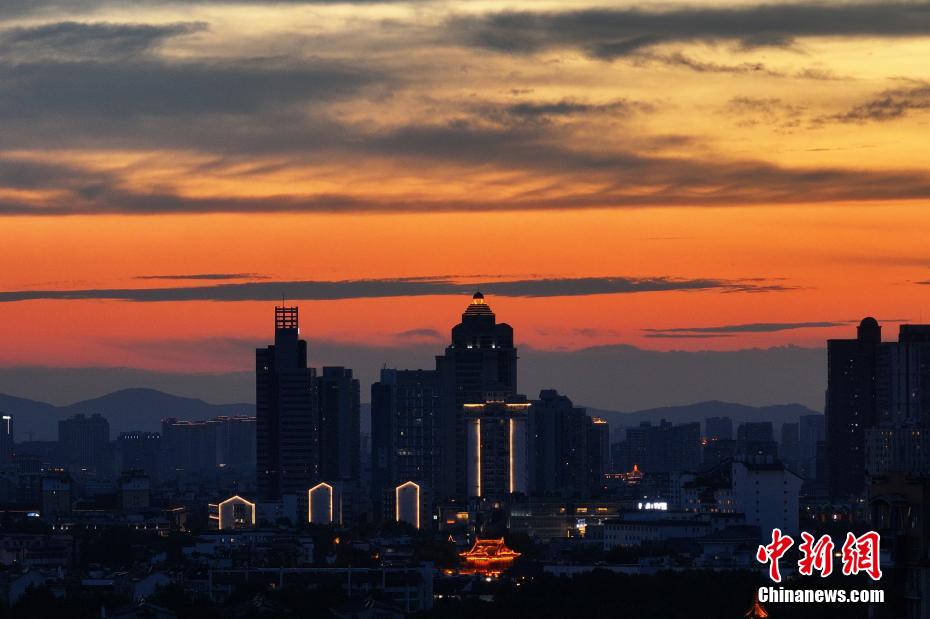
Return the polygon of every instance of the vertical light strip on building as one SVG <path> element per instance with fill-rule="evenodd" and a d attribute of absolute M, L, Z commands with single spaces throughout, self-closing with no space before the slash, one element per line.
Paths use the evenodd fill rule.
<path fill-rule="evenodd" d="M 481 428 L 480 417 L 476 419 L 476 428 L 477 458 L 477 496 L 481 498 Z"/>
<path fill-rule="evenodd" d="M 509 420 L 509 491 L 512 495 L 514 491 L 514 420 L 512 416 Z"/>

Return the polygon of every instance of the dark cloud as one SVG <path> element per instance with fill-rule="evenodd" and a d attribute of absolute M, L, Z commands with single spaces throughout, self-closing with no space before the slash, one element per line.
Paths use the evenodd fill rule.
<path fill-rule="evenodd" d="M 606 103 L 599 104 L 569 99 L 551 102 L 525 101 L 502 106 L 492 111 L 489 115 L 513 117 L 526 120 L 537 121 L 558 118 L 607 114 L 616 117 L 625 117 L 637 112 L 648 112 L 654 109 L 650 104 L 622 99 Z"/>
<path fill-rule="evenodd" d="M 465 295 L 474 291 L 475 284 L 419 277 L 375 280 L 254 282 L 200 286 L 135 289 L 31 290 L 0 292 L 0 303 L 42 299 L 73 300 L 92 299 L 110 299 L 143 302 L 180 301 L 274 301 L 284 296 L 294 300 L 324 300 L 435 295 Z M 715 279 L 637 278 L 614 277 L 610 278 L 591 278 L 543 279 L 489 282 L 481 285 L 483 291 L 495 295 L 513 297 L 548 297 L 674 291 L 719 290 L 747 291 L 760 284 Z"/>
<path fill-rule="evenodd" d="M 53 58 L 70 62 L 81 60 L 93 60 L 106 61 L 116 57 L 127 58 L 149 52 L 171 38 L 200 32 L 208 28 L 205 23 L 181 23 L 157 25 L 149 24 L 123 24 L 100 22 L 92 23 L 70 22 L 55 22 L 32 27 L 19 27 L 0 30 L 0 56 L 6 60 L 15 59 L 21 61 L 33 62 L 39 59 Z"/>
<path fill-rule="evenodd" d="M 254 0 L 199 0 L 0 0 L 0 15 L 7 17 L 33 15 L 59 16 L 63 14 L 82 15 L 98 9 L 112 7 L 122 9 L 133 7 L 138 9 L 176 7 L 182 8 L 193 5 L 251 5 L 260 4 L 264 6 L 335 5 L 369 5 L 397 3 L 406 4 L 415 4 L 428 2 L 430 0 L 263 0 L 259 3 Z"/>
<path fill-rule="evenodd" d="M 732 337 L 732 334 L 691 333 L 677 333 L 652 332 L 645 334 L 645 337 L 655 339 L 710 339 L 717 338 Z"/>
<path fill-rule="evenodd" d="M 452 166 L 461 176 L 495 167 L 551 180 L 548 191 L 519 194 L 500 200 L 478 200 L 467 196 L 456 200 L 433 200 L 427 195 L 361 197 L 341 194 L 302 195 L 290 193 L 260 197 L 192 197 L 175 193 L 168 187 L 145 191 L 130 187 L 117 173 L 86 170 L 71 164 L 41 163 L 31 159 L 0 155 L 0 188 L 35 188 L 49 191 L 32 198 L 8 196 L 0 201 L 0 214 L 43 215 L 112 213 L 137 214 L 196 212 L 439 212 L 626 207 L 779 204 L 930 198 L 930 175 L 924 170 L 876 170 L 844 168 L 787 168 L 759 161 L 652 156 L 643 152 L 591 150 L 570 146 L 559 131 L 539 125 L 491 128 L 465 123 L 411 126 L 369 134 L 332 131 L 318 140 L 302 139 L 300 128 L 274 128 L 283 141 L 294 141 L 293 165 L 347 158 L 382 160 L 396 165 L 415 164 L 424 174 L 433 169 L 448 171 Z M 228 146 L 234 151 L 239 129 L 234 123 L 227 131 Z M 242 129 L 242 148 L 247 151 L 247 142 L 259 138 Z M 572 192 L 579 180 L 586 186 L 583 192 Z M 286 155 L 287 143 L 276 143 L 285 150 L 278 155 Z"/>
<path fill-rule="evenodd" d="M 753 323 L 700 327 L 685 327 L 657 329 L 653 328 L 643 329 L 648 333 L 647 337 L 666 337 L 670 338 L 685 337 L 714 337 L 722 335 L 745 333 L 768 333 L 799 329 L 816 328 L 826 328 L 848 326 L 849 321 L 815 321 L 811 322 L 783 323 Z"/>
<path fill-rule="evenodd" d="M 144 280 L 232 280 L 247 279 L 251 280 L 262 279 L 269 279 L 268 276 L 252 273 L 200 273 L 198 274 L 181 274 L 151 275 L 137 276 L 133 279 Z"/>
<path fill-rule="evenodd" d="M 396 336 L 403 339 L 418 339 L 441 340 L 444 336 L 438 330 L 427 328 L 416 328 L 397 333 Z"/>
<path fill-rule="evenodd" d="M 292 104 L 327 101 L 356 92 L 359 87 L 376 79 L 374 75 L 327 61 L 285 62 L 278 59 L 267 59 L 166 61 L 155 59 L 120 59 L 106 62 L 82 60 L 73 62 L 37 61 L 0 64 L 0 119 L 14 120 L 64 116 L 71 122 L 100 122 L 102 131 L 110 121 L 143 117 L 175 117 L 175 130 L 181 129 L 184 118 L 203 114 L 252 114 Z M 96 127 L 90 124 L 83 131 L 92 132 Z"/>
<path fill-rule="evenodd" d="M 869 100 L 855 106 L 846 112 L 841 114 L 831 116 L 822 120 L 831 120 L 848 123 L 882 122 L 899 119 L 914 111 L 930 110 L 930 83 L 916 86 L 886 90 Z"/>
<path fill-rule="evenodd" d="M 863 36 L 898 37 L 925 36 L 930 29 L 930 5 L 923 3 L 889 3 L 868 2 L 855 4 L 780 4 L 722 7 L 674 8 L 665 10 L 607 9 L 549 12 L 507 11 L 489 15 L 455 17 L 446 24 L 455 39 L 467 45 L 508 53 L 531 53 L 553 49 L 576 49 L 594 57 L 608 60 L 637 53 L 659 43 L 701 41 L 734 41 L 745 47 L 790 45 L 796 37 L 840 37 Z"/>

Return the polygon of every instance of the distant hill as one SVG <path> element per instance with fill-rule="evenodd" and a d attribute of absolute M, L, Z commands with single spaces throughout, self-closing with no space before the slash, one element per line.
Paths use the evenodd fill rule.
<path fill-rule="evenodd" d="M 255 404 L 211 404 L 199 399 L 177 396 L 152 389 L 133 388 L 121 390 L 93 399 L 81 401 L 65 406 L 55 406 L 42 402 L 0 394 L 0 412 L 14 416 L 14 429 L 17 441 L 34 440 L 57 440 L 57 422 L 78 413 L 90 414 L 99 413 L 109 420 L 113 439 L 121 432 L 138 430 L 145 431 L 159 431 L 162 418 L 175 417 L 183 419 L 200 420 L 222 415 L 255 415 Z M 588 407 L 589 414 L 607 418 L 613 430 L 637 425 L 646 420 L 657 424 L 662 418 L 675 424 L 696 421 L 703 423 L 708 416 L 727 416 L 733 419 L 734 426 L 747 421 L 773 421 L 777 439 L 780 426 L 787 422 L 796 422 L 801 415 L 820 414 L 800 404 L 789 404 L 756 407 L 719 401 L 709 401 L 687 405 L 655 408 L 631 412 L 610 411 Z M 369 405 L 362 404 L 362 431 L 370 431 Z"/>
<path fill-rule="evenodd" d="M 255 415 L 255 404 L 210 404 L 202 400 L 177 396 L 151 389 L 138 389 L 121 390 L 96 398 L 58 407 L 46 403 L 0 394 L 0 412 L 14 416 L 14 433 L 17 441 L 34 440 L 57 440 L 57 421 L 80 413 L 89 414 L 98 413 L 109 419 L 112 439 L 122 432 L 139 430 L 144 431 L 159 431 L 162 418 L 173 417 L 185 419 L 200 420 L 222 415 Z"/>
<path fill-rule="evenodd" d="M 611 426 L 611 433 L 622 427 L 636 426 L 645 420 L 657 425 L 662 419 L 677 424 L 697 421 L 703 423 L 706 418 L 716 416 L 730 417 L 734 424 L 734 434 L 739 423 L 754 421 L 771 421 L 774 425 L 776 441 L 779 437 L 781 424 L 797 422 L 800 416 L 822 414 L 799 404 L 790 404 L 763 406 L 758 407 L 719 401 L 707 401 L 688 405 L 653 408 L 632 412 L 607 411 L 588 407 L 588 414 L 606 418 Z"/>

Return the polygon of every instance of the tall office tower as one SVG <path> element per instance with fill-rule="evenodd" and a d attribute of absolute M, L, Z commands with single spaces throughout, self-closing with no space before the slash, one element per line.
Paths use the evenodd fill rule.
<path fill-rule="evenodd" d="M 58 439 L 65 462 L 70 467 L 96 470 L 100 472 L 105 472 L 109 470 L 111 452 L 109 448 L 109 436 L 110 428 L 108 420 L 96 413 L 88 417 L 83 414 L 78 414 L 70 418 L 59 421 Z"/>
<path fill-rule="evenodd" d="M 314 378 L 315 392 L 318 399 L 317 407 L 319 419 L 319 480 L 331 483 L 335 481 L 348 480 L 358 481 L 360 476 L 360 382 L 353 377 L 352 370 L 341 367 L 323 367 L 321 376 Z"/>
<path fill-rule="evenodd" d="M 586 456 L 589 481 L 589 493 L 597 494 L 605 489 L 605 474 L 611 471 L 610 431 L 608 422 L 604 419 L 599 417 L 587 417 L 587 451 Z"/>
<path fill-rule="evenodd" d="M 876 389 L 878 358 L 881 345 L 881 328 L 874 318 L 869 317 L 862 320 L 857 330 L 857 339 L 832 339 L 827 341 L 828 365 L 826 404 L 826 434 L 828 450 L 828 472 L 830 495 L 837 499 L 859 496 L 864 490 L 866 476 L 864 446 L 864 434 L 866 429 L 875 425 L 877 414 L 877 397 Z"/>
<path fill-rule="evenodd" d="M 825 440 L 825 415 L 815 414 L 817 415 L 804 415 L 799 418 L 799 464 L 797 473 L 805 480 L 812 481 L 817 480 L 817 443 Z"/>
<path fill-rule="evenodd" d="M 385 508 L 383 504 L 385 493 L 393 493 L 398 485 L 408 481 L 414 481 L 424 493 L 431 492 L 440 483 L 442 451 L 438 429 L 438 418 L 440 407 L 439 374 L 435 371 L 382 369 L 379 381 L 371 386 L 372 446 L 372 499 L 375 504 L 375 514 L 382 514 Z"/>
<path fill-rule="evenodd" d="M 489 401 L 485 403 L 467 403 L 463 405 L 466 430 L 465 444 L 467 460 L 466 473 L 466 492 L 468 497 L 478 497 L 492 501 L 502 501 L 515 493 L 528 493 L 527 411 L 532 405 L 524 399 L 518 396 L 505 401 Z"/>
<path fill-rule="evenodd" d="M 517 351 L 513 343 L 513 328 L 505 323 L 496 324 L 496 317 L 480 292 L 476 292 L 462 316 L 461 322 L 452 328 L 452 340 L 444 355 L 436 357 L 437 369 L 440 375 L 442 396 L 440 426 L 443 459 L 442 474 L 442 485 L 437 496 L 467 498 L 466 471 L 464 404 L 481 404 L 490 399 L 505 399 L 517 393 Z"/>
<path fill-rule="evenodd" d="M 721 416 L 719 417 L 710 417 L 705 419 L 705 432 L 704 436 L 708 441 L 721 440 L 728 440 L 733 439 L 733 420 L 729 417 Z"/>
<path fill-rule="evenodd" d="M 779 456 L 787 468 L 796 473 L 798 472 L 800 456 L 800 444 L 799 423 L 784 423 L 781 428 L 781 441 L 779 447 Z"/>
<path fill-rule="evenodd" d="M 528 413 L 527 427 L 528 443 L 529 489 L 532 494 L 587 497 L 589 491 L 588 430 L 590 420 L 584 408 L 574 406 L 570 399 L 554 390 L 541 390 L 538 400 L 533 401 Z"/>
<path fill-rule="evenodd" d="M 13 418 L 9 415 L 4 414 L 0 416 L 0 464 L 5 464 L 11 461 L 14 445 L 13 438 Z"/>
<path fill-rule="evenodd" d="M 313 370 L 307 367 L 308 353 L 307 341 L 299 339 L 298 307 L 275 307 L 275 345 L 256 350 L 256 468 L 259 499 L 265 501 L 277 501 L 285 494 L 303 496 L 319 477 L 319 435 L 313 391 Z"/>

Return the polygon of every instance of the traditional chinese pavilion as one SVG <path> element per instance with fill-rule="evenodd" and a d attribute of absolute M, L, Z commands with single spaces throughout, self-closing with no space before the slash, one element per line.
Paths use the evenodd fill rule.
<path fill-rule="evenodd" d="M 764 619 L 769 617 L 769 613 L 763 608 L 758 598 L 758 594 L 756 594 L 754 602 L 751 608 L 746 612 L 744 616 L 749 619 Z"/>
<path fill-rule="evenodd" d="M 480 574 L 486 576 L 500 576 L 502 572 L 511 567 L 514 561 L 521 554 L 507 547 L 504 542 L 504 538 L 498 539 L 478 539 L 470 550 L 460 553 L 467 566 L 460 571 L 464 574 Z"/>

